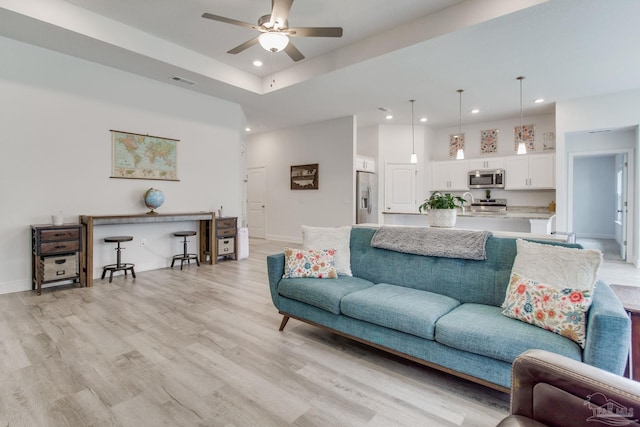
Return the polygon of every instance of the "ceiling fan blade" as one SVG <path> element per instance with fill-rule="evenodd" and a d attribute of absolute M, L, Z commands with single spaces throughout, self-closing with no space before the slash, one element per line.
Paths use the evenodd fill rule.
<path fill-rule="evenodd" d="M 283 26 L 286 22 L 293 2 L 293 0 L 272 0 L 272 8 L 270 20 L 272 26 L 275 22 L 280 22 Z"/>
<path fill-rule="evenodd" d="M 287 45 L 284 50 L 288 55 L 294 62 L 297 62 L 305 58 L 303 54 L 290 42 Z"/>
<path fill-rule="evenodd" d="M 241 44 L 230 50 L 226 53 L 232 54 L 236 54 L 241 52 L 257 44 L 258 42 L 258 37 L 254 37 L 256 38 L 251 39 L 246 42 Z"/>
<path fill-rule="evenodd" d="M 343 31 L 342 27 L 296 27 L 292 28 L 288 28 L 286 31 L 287 34 L 292 37 L 342 37 Z"/>
<path fill-rule="evenodd" d="M 213 20 L 243 27 L 251 29 L 255 29 L 255 25 L 241 21 L 233 19 L 212 14 L 208 13 L 203 13 L 202 16 L 204 18 Z"/>

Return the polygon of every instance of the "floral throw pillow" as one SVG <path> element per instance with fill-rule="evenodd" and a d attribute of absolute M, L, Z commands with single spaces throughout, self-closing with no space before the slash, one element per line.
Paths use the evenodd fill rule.
<path fill-rule="evenodd" d="M 311 278 L 325 278 L 334 279 L 338 277 L 335 267 L 335 249 L 311 250 L 307 249 L 303 250 L 288 248 L 284 248 L 285 262 L 285 269 L 283 278 L 298 278 L 302 277 Z"/>
<path fill-rule="evenodd" d="M 587 312 L 591 304 L 592 296 L 592 289 L 576 289 L 568 288 L 560 289 L 528 278 L 512 272 L 505 300 L 502 305 L 502 314 L 509 317 L 520 320 L 553 332 L 568 338 L 576 342 L 584 349 L 586 337 L 586 322 Z"/>

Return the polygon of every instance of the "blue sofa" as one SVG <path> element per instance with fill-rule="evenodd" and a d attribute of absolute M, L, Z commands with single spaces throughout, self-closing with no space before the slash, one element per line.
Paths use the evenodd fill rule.
<path fill-rule="evenodd" d="M 606 283 L 597 281 L 587 319 L 587 338 L 584 350 L 572 340 L 537 327 L 502 315 L 500 306 L 503 302 L 516 252 L 516 239 L 490 236 L 486 242 L 487 260 L 471 260 L 415 255 L 376 248 L 369 245 L 376 228 L 352 227 L 350 241 L 352 276 L 340 276 L 336 279 L 282 278 L 284 270 L 284 253 L 267 256 L 270 291 L 274 305 L 283 316 L 280 331 L 291 317 L 418 362 L 508 393 L 511 382 L 511 365 L 517 356 L 529 349 L 547 350 L 597 367 L 616 374 L 623 374 L 630 343 L 630 322 L 621 304 Z"/>

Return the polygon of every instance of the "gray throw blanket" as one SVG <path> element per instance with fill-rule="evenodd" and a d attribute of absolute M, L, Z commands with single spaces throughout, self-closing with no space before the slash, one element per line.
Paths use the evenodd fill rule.
<path fill-rule="evenodd" d="M 488 231 L 482 231 L 451 229 L 411 227 L 380 227 L 374 235 L 371 241 L 371 246 L 400 252 L 429 256 L 478 260 L 486 260 L 486 240 L 493 234 Z"/>

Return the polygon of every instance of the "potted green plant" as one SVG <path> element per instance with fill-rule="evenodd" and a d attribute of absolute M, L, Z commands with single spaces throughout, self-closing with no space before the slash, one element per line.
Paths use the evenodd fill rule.
<path fill-rule="evenodd" d="M 453 195 L 449 193 L 443 193 L 436 191 L 418 207 L 421 214 L 423 210 L 428 210 L 428 217 L 429 225 L 433 227 L 454 227 L 456 222 L 457 214 L 456 208 L 464 206 L 465 201 L 462 197 Z"/>

